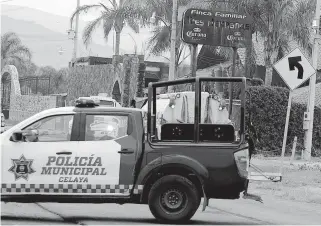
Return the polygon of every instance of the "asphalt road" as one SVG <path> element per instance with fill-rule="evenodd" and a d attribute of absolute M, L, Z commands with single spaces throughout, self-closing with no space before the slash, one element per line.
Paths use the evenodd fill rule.
<path fill-rule="evenodd" d="M 47 203 L 19 204 L 21 203 L 1 203 L 1 225 L 15 225 L 19 224 L 28 225 L 37 225 L 35 224 L 55 225 L 61 224 L 68 225 L 89 225 L 144 224 L 158 224 L 150 212 L 148 206 L 144 205 L 135 205 L 127 204 L 123 205 L 111 204 L 69 204 Z M 312 224 L 317 225 L 321 224 L 321 205 L 290 202 L 286 202 L 278 200 L 265 200 L 263 204 L 250 200 L 239 199 L 234 201 L 230 200 L 210 200 L 210 205 L 203 213 L 200 208 L 191 220 L 190 224 L 215 225 L 257 225 L 278 224 L 282 225 L 287 224 Z"/>

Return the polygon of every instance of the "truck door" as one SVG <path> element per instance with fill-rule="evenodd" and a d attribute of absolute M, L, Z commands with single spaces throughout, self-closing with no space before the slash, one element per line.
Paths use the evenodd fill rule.
<path fill-rule="evenodd" d="M 131 114 L 117 113 L 83 113 L 81 121 L 82 123 L 80 131 L 80 147 L 77 153 L 77 157 L 80 159 L 87 159 L 84 165 L 84 174 L 85 180 L 81 182 L 96 186 L 89 191 L 92 194 L 98 194 L 118 196 L 128 195 L 134 182 L 134 172 L 136 161 L 138 157 L 138 152 L 139 148 L 138 141 L 136 137 L 136 133 L 131 118 Z"/>
<path fill-rule="evenodd" d="M 67 167 L 66 165 L 70 166 L 73 156 L 78 148 L 78 143 L 76 139 L 78 136 L 79 128 L 78 124 L 80 115 L 73 113 L 68 114 L 50 115 L 31 122 L 18 128 L 19 131 L 36 130 L 40 133 L 36 136 L 29 136 L 23 141 L 15 142 L 9 138 L 13 134 L 8 132 L 1 137 L 2 157 L 2 194 L 7 195 L 40 194 L 47 194 L 49 193 L 58 195 L 66 192 L 63 188 L 65 181 L 62 175 L 68 175 L 71 167 Z"/>

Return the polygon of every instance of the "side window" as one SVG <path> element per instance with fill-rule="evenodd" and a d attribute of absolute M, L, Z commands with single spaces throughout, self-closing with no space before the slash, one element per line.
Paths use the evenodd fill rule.
<path fill-rule="evenodd" d="M 85 137 L 85 141 L 92 141 L 111 140 L 119 138 L 128 135 L 127 131 L 128 127 L 128 116 L 105 115 L 86 115 L 86 124 Z"/>
<path fill-rule="evenodd" d="M 66 141 L 70 141 L 71 137 L 71 130 L 74 116 L 72 115 L 58 115 L 54 116 L 51 116 L 40 120 L 30 125 L 24 129 L 24 131 L 29 130 L 36 130 L 38 134 L 38 136 L 34 138 L 30 137 L 26 139 L 33 139 L 33 141 L 42 142 L 53 142 Z"/>

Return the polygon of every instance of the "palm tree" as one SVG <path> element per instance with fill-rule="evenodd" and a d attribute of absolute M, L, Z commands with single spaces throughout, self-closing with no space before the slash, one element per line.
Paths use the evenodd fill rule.
<path fill-rule="evenodd" d="M 32 54 L 29 48 L 23 45 L 20 39 L 16 33 L 12 32 L 8 32 L 1 36 L 1 70 L 2 70 L 4 66 L 9 65 L 11 64 L 16 66 L 19 67 L 27 66 L 31 59 Z"/>
<path fill-rule="evenodd" d="M 86 13 L 92 9 L 101 9 L 100 14 L 97 18 L 87 24 L 83 33 L 83 40 L 85 45 L 88 46 L 91 41 L 92 34 L 102 21 L 103 25 L 104 38 L 108 41 L 108 36 L 113 27 L 116 33 L 115 55 L 119 55 L 120 41 L 120 35 L 123 28 L 126 23 L 134 32 L 139 33 L 139 22 L 143 22 L 147 20 L 139 20 L 140 18 L 144 18 L 145 12 L 143 7 L 136 7 L 134 3 L 138 4 L 138 1 L 128 0 L 119 0 L 119 4 L 114 0 L 109 0 L 110 6 L 108 6 L 102 3 L 98 4 L 88 5 L 84 5 L 80 7 L 72 14 L 71 19 L 72 23 L 74 18 L 78 13 Z"/>
<path fill-rule="evenodd" d="M 155 27 L 152 32 L 152 36 L 148 42 L 148 47 L 150 50 L 150 54 L 156 55 L 160 55 L 169 50 L 170 50 L 171 39 L 171 33 L 172 9 L 173 5 L 171 0 L 152 0 L 147 2 L 146 3 L 146 7 L 150 14 L 153 14 L 155 21 L 151 24 Z M 185 50 L 188 45 L 183 42 L 180 37 L 181 35 L 181 24 L 177 22 L 177 33 L 175 53 L 176 57 L 175 62 L 175 70 L 189 55 L 185 56 Z M 185 6 L 193 0 L 178 0 L 178 6 Z M 168 60 L 170 60 L 169 58 L 162 56 Z"/>
<path fill-rule="evenodd" d="M 150 54 L 156 55 L 160 55 L 165 52 L 169 50 L 170 50 L 170 46 L 171 42 L 170 38 L 171 34 L 171 26 L 168 22 L 166 25 L 162 25 L 158 24 L 154 29 L 152 32 L 153 36 L 149 39 L 148 43 L 148 47 L 150 50 Z M 175 53 L 176 57 L 175 62 L 175 68 L 177 69 L 180 65 L 189 55 L 185 56 L 185 51 L 187 46 L 188 45 L 181 41 L 180 37 L 181 29 L 181 25 L 177 23 L 177 31 L 176 48 Z M 166 58 L 169 62 L 171 60 L 170 59 L 164 56 L 162 57 Z"/>

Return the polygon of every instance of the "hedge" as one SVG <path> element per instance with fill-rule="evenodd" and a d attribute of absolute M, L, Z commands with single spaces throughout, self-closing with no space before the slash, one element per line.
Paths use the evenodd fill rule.
<path fill-rule="evenodd" d="M 248 121 L 249 111 L 251 111 L 252 123 L 256 130 L 259 142 L 256 145 L 256 149 L 271 154 L 280 154 L 282 149 L 283 138 L 286 116 L 289 92 L 286 88 L 261 86 L 249 86 L 247 89 L 251 95 L 251 104 L 248 97 L 247 99 L 246 108 L 246 117 L 247 129 L 248 127 Z M 297 136 L 299 144 L 303 145 L 304 138 L 303 121 L 303 116 L 306 109 L 306 105 L 295 103 L 292 102 L 287 141 L 287 151 L 291 150 L 294 137 Z M 317 150 L 320 150 L 321 146 L 321 109 L 316 107 L 315 110 L 314 118 L 313 141 L 312 156 L 318 155 Z"/>

